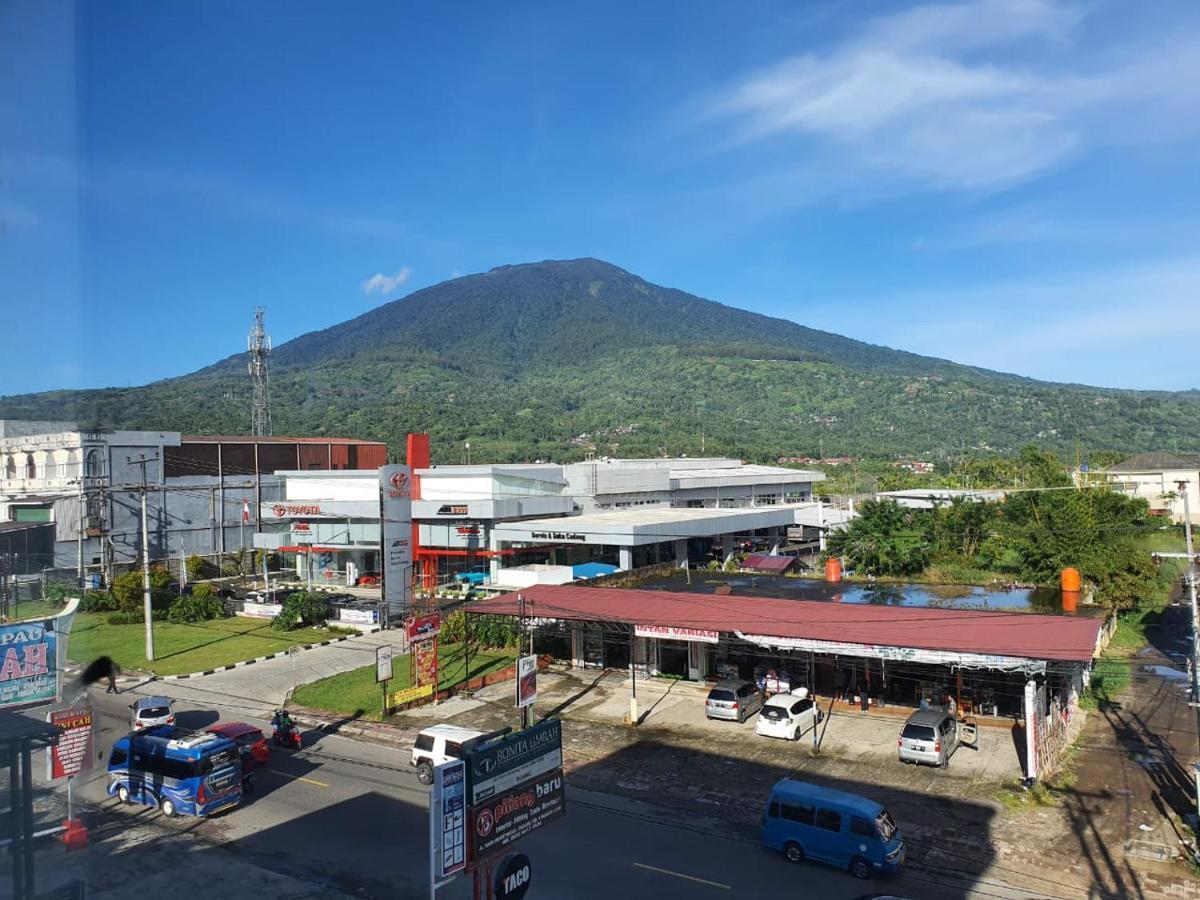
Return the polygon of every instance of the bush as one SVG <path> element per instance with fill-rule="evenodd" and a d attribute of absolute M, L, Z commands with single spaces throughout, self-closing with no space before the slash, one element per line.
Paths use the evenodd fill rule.
<path fill-rule="evenodd" d="M 127 611 L 136 609 L 140 610 L 143 602 L 143 585 L 141 572 L 136 570 L 117 575 L 112 582 L 111 592 L 118 609 Z"/>
<path fill-rule="evenodd" d="M 198 555 L 193 555 L 186 558 L 186 570 L 189 581 L 194 581 L 212 577 L 219 574 L 220 568 L 202 556 Z"/>
<path fill-rule="evenodd" d="M 83 612 L 108 612 L 118 610 L 117 600 L 107 591 L 96 591 L 86 591 L 81 599 L 79 610 Z"/>
<path fill-rule="evenodd" d="M 109 614 L 106 619 L 107 623 L 111 625 L 116 625 L 139 624 L 144 622 L 144 617 L 141 609 L 123 610 Z"/>
<path fill-rule="evenodd" d="M 278 630 L 291 630 L 300 626 L 316 626 L 323 625 L 329 617 L 330 611 L 329 601 L 326 595 L 315 592 L 298 591 L 289 595 L 284 599 L 281 612 L 272 622 L 272 627 Z"/>
<path fill-rule="evenodd" d="M 193 595 L 180 597 L 172 603 L 167 615 L 168 622 L 177 623 L 182 623 L 206 621 L 221 617 L 224 612 L 224 605 L 218 598 L 211 596 L 199 596 Z"/>
<path fill-rule="evenodd" d="M 205 583 L 199 583 L 193 587 L 191 593 L 193 597 L 203 597 L 205 598 L 217 596 L 217 592 L 211 584 Z"/>
<path fill-rule="evenodd" d="M 440 635 L 441 640 L 447 643 L 461 643 L 464 639 L 466 632 L 467 614 L 461 610 L 456 610 L 443 619 Z"/>

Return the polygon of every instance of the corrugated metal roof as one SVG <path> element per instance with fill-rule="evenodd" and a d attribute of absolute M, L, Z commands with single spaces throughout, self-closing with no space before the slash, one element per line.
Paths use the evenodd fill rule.
<path fill-rule="evenodd" d="M 781 573 L 785 571 L 795 563 L 795 557 L 763 554 L 754 554 L 746 557 L 742 568 L 758 571 L 773 573 Z"/>
<path fill-rule="evenodd" d="M 1188 470 L 1200 468 L 1200 456 L 1189 454 L 1175 454 L 1163 452 L 1150 452 L 1133 456 L 1103 471 L 1118 473 L 1131 473 Z"/>
<path fill-rule="evenodd" d="M 765 635 L 776 637 L 1059 661 L 1086 662 L 1092 660 L 1102 622 L 1095 618 L 982 611 L 853 604 L 579 586 L 537 585 L 519 592 L 533 604 L 531 615 L 574 621 L 614 622 Z M 511 593 L 469 604 L 470 612 L 517 615 L 517 593 Z"/>

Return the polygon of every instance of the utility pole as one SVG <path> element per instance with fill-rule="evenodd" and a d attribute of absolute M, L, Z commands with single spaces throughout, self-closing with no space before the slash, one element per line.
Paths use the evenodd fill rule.
<path fill-rule="evenodd" d="M 147 497 L 148 491 L 146 469 L 148 463 L 157 461 L 158 457 L 148 458 L 144 454 L 137 459 L 127 457 L 127 463 L 141 466 L 141 484 L 140 491 L 142 526 L 142 554 L 145 639 L 145 654 L 148 661 L 154 661 L 154 646 L 149 556 Z"/>
<path fill-rule="evenodd" d="M 518 613 L 522 637 L 521 637 L 519 645 L 522 651 L 524 648 L 524 634 L 527 627 L 526 620 L 526 601 L 523 594 L 518 593 Z M 525 705 L 521 707 L 521 726 L 522 730 L 529 728 L 530 713 L 529 706 Z"/>
<path fill-rule="evenodd" d="M 1188 557 L 1186 576 L 1189 592 L 1193 644 L 1192 648 L 1191 683 L 1191 698 L 1193 703 L 1200 703 L 1200 631 L 1198 625 L 1195 564 L 1188 492 L 1188 481 L 1178 481 L 1177 486 L 1183 497 L 1184 503 L 1186 548 Z"/>
<path fill-rule="evenodd" d="M 82 462 L 80 466 L 78 500 L 79 508 L 77 546 L 77 578 L 79 590 L 85 590 L 85 578 L 83 558 L 84 529 L 85 521 L 85 499 L 82 466 Z"/>

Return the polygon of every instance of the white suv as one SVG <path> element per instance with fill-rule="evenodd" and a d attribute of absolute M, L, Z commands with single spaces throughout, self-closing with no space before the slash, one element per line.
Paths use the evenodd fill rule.
<path fill-rule="evenodd" d="M 487 733 L 452 725 L 440 724 L 422 730 L 416 737 L 411 754 L 411 765 L 417 768 L 418 781 L 426 785 L 431 784 L 433 780 L 433 768 L 452 759 L 462 758 L 476 744 L 489 735 Z"/>

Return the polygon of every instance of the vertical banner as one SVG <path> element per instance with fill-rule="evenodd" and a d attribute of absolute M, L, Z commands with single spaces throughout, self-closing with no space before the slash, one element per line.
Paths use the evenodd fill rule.
<path fill-rule="evenodd" d="M 412 650 L 415 660 L 416 676 L 415 685 L 420 686 L 432 686 L 436 688 L 438 677 L 438 638 L 434 638 L 420 641 L 412 645 Z"/>
<path fill-rule="evenodd" d="M 518 657 L 516 669 L 517 674 L 516 685 L 516 707 L 521 708 L 531 705 L 536 701 L 537 693 L 537 657 L 533 655 Z"/>
<path fill-rule="evenodd" d="M 431 832 L 434 841 L 431 860 L 435 882 L 463 870 L 466 866 L 466 808 L 465 804 L 466 782 L 465 761 L 456 759 L 437 766 L 434 770 L 434 783 L 430 806 L 430 815 L 433 820 Z"/>
<path fill-rule="evenodd" d="M 381 507 L 381 560 L 383 576 L 383 600 L 391 622 L 397 622 L 407 617 L 411 609 L 412 552 L 411 491 L 411 468 L 405 465 L 387 465 L 379 468 Z"/>
<path fill-rule="evenodd" d="M 61 730 L 62 734 L 57 743 L 51 747 L 48 756 L 49 767 L 48 777 L 52 780 L 80 774 L 91 770 L 93 762 L 93 713 L 90 705 L 85 704 L 74 708 L 51 711 L 48 715 L 49 723 Z"/>
<path fill-rule="evenodd" d="M 52 702 L 58 697 L 58 636 L 55 629 L 64 616 L 0 626 L 0 707 L 13 707 Z"/>

